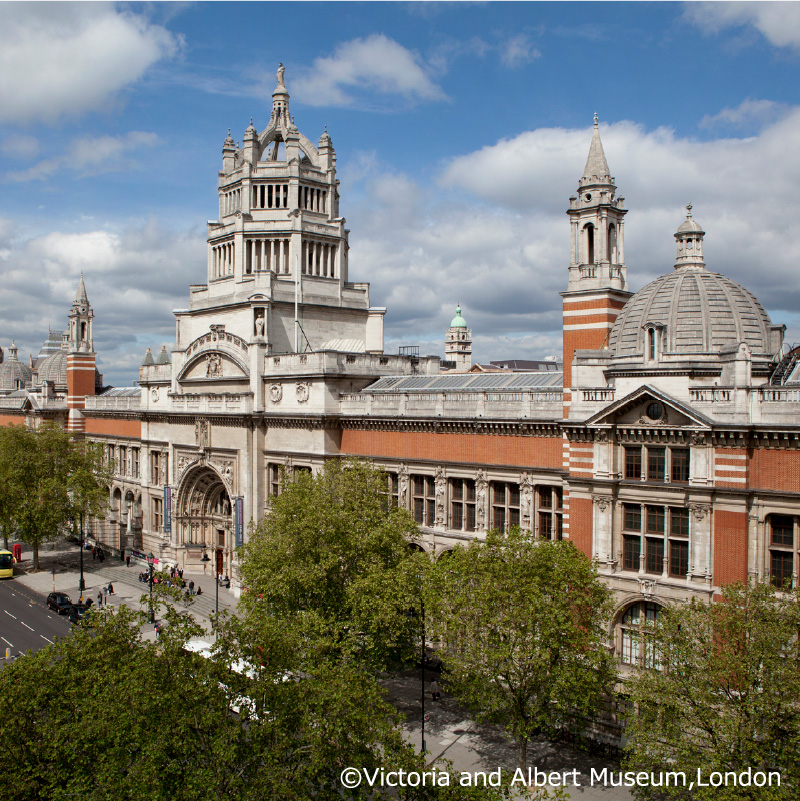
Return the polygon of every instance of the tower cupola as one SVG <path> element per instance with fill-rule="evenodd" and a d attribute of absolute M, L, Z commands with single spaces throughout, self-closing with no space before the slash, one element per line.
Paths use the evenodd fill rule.
<path fill-rule="evenodd" d="M 685 221 L 680 225 L 675 234 L 677 251 L 676 256 L 675 269 L 705 269 L 705 264 L 703 260 L 703 238 L 705 234 L 701 227 L 692 216 L 692 205 L 686 205 L 687 214 Z"/>
<path fill-rule="evenodd" d="M 446 360 L 455 363 L 455 370 L 469 370 L 472 363 L 472 333 L 468 328 L 466 322 L 461 313 L 461 308 L 458 304 L 455 317 L 451 321 L 450 326 L 446 334 L 445 353 Z"/>

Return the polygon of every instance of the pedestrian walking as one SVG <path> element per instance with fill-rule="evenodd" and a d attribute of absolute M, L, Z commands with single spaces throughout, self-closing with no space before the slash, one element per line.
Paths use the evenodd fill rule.
<path fill-rule="evenodd" d="M 187 589 L 184 594 L 184 604 L 185 608 L 188 608 L 189 604 L 189 598 L 190 600 L 189 592 Z"/>
<path fill-rule="evenodd" d="M 128 554 L 126 557 L 126 567 L 129 567 L 130 565 L 130 557 Z"/>
<path fill-rule="evenodd" d="M 112 582 L 109 582 L 108 589 L 108 594 L 113 595 L 114 593 L 113 585 Z"/>
<path fill-rule="evenodd" d="M 195 582 L 191 581 L 189 583 L 189 591 L 191 595 L 194 595 L 194 583 Z"/>
<path fill-rule="evenodd" d="M 103 596 L 101 591 L 98 591 L 97 598 L 97 600 L 98 606 L 102 606 L 103 602 Z"/>
<path fill-rule="evenodd" d="M 430 689 L 433 701 L 435 701 L 439 699 L 441 695 L 441 691 L 437 680 L 435 678 L 430 685 Z"/>
<path fill-rule="evenodd" d="M 108 591 L 108 587 L 103 586 L 105 587 L 102 588 L 104 598 L 107 604 Z"/>
<path fill-rule="evenodd" d="M 91 551 L 92 555 L 92 559 L 95 560 L 96 558 L 96 550 L 93 546 Z"/>

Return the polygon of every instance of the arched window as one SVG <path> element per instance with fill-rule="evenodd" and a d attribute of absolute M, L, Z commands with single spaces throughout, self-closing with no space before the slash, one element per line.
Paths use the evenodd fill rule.
<path fill-rule="evenodd" d="M 646 333 L 647 341 L 647 357 L 649 361 L 655 361 L 656 357 L 656 331 L 652 328 L 648 328 Z"/>
<path fill-rule="evenodd" d="M 594 227 L 590 222 L 584 227 L 586 238 L 585 240 L 586 244 L 586 262 L 589 264 L 595 264 L 595 231 Z"/>
<path fill-rule="evenodd" d="M 607 251 L 607 258 L 611 264 L 616 264 L 618 260 L 617 253 L 617 234 L 616 227 L 613 223 L 608 226 Z"/>
<path fill-rule="evenodd" d="M 639 667 L 660 668 L 661 664 L 660 656 L 657 652 L 653 640 L 653 635 L 658 623 L 661 606 L 655 602 L 641 601 L 630 606 L 624 613 L 619 624 L 620 635 L 619 639 L 620 655 L 622 663 Z"/>

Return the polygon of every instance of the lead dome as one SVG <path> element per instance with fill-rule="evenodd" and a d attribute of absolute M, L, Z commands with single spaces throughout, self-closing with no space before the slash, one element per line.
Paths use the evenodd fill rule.
<path fill-rule="evenodd" d="M 752 354 L 773 357 L 776 345 L 775 327 L 764 308 L 754 295 L 735 281 L 721 274 L 707 270 L 703 261 L 702 247 L 704 231 L 691 215 L 691 206 L 687 206 L 686 218 L 675 233 L 677 252 L 675 267 L 672 273 L 659 277 L 634 294 L 621 311 L 609 335 L 608 349 L 617 357 L 645 356 L 647 330 L 656 330 L 660 336 L 660 349 L 663 355 L 716 354 L 724 347 L 745 342 Z"/>

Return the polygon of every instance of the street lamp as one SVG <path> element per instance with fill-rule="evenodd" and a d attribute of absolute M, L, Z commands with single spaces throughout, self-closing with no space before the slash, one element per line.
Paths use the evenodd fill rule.
<path fill-rule="evenodd" d="M 79 514 L 79 527 L 80 549 L 80 574 L 79 587 L 80 597 L 79 601 L 82 605 L 84 601 L 83 594 L 85 590 L 85 586 L 83 570 L 83 556 L 84 548 L 83 525 L 83 514 L 81 510 Z"/>
<path fill-rule="evenodd" d="M 153 605 L 152 600 L 153 576 L 153 570 L 155 558 L 151 551 L 147 557 L 147 561 L 149 568 L 149 592 L 150 596 L 149 599 L 150 621 L 151 625 L 155 622 Z"/>
<path fill-rule="evenodd" d="M 126 543 L 132 541 L 132 514 L 133 504 L 130 495 L 126 500 L 127 512 Z M 120 541 L 120 553 L 122 554 L 123 551 L 122 542 Z M 120 532 L 120 540 L 123 538 Z"/>
<path fill-rule="evenodd" d="M 219 575 L 214 575 L 215 585 L 215 619 L 218 615 L 218 599 L 219 579 Z M 204 563 L 209 563 L 211 560 L 206 552 L 205 552 L 201 561 Z M 214 573 L 216 574 L 216 559 L 215 562 L 215 568 Z"/>

